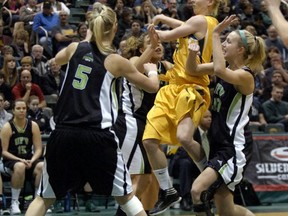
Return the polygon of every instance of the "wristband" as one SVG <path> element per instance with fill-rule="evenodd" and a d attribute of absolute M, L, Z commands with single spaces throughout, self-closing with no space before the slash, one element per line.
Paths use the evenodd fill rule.
<path fill-rule="evenodd" d="M 150 77 L 152 75 L 157 75 L 158 77 L 158 75 L 157 71 L 149 71 L 148 73 L 148 77 Z"/>

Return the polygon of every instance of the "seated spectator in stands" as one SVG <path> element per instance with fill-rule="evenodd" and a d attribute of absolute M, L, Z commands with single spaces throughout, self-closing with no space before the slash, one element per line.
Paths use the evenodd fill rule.
<path fill-rule="evenodd" d="M 12 55 L 13 57 L 14 51 L 13 53 L 13 48 L 9 45 L 4 45 L 1 50 L 0 59 L 0 69 L 4 68 L 3 67 L 4 61 L 4 57 L 7 55 Z"/>
<path fill-rule="evenodd" d="M 271 67 L 267 68 L 264 70 L 265 78 L 264 78 L 266 83 L 264 84 L 266 85 L 265 87 L 266 89 L 266 86 L 271 86 L 272 80 L 272 76 L 274 71 L 277 70 L 285 71 L 288 69 L 284 67 L 286 66 L 285 65 L 281 56 L 282 55 L 275 55 L 270 59 Z M 284 79 L 286 79 L 285 76 Z"/>
<path fill-rule="evenodd" d="M 59 14 L 59 24 L 52 28 L 52 32 L 51 34 L 52 38 L 52 42 L 53 54 L 55 54 L 59 52 L 62 49 L 68 46 L 74 39 L 77 36 L 76 31 L 76 26 L 68 24 L 68 16 L 67 12 L 63 11 L 60 11 Z"/>
<path fill-rule="evenodd" d="M 75 37 L 73 41 L 75 42 L 79 42 L 85 40 L 87 35 L 88 27 L 88 25 L 84 22 L 82 22 L 78 24 L 77 31 L 77 37 Z"/>
<path fill-rule="evenodd" d="M 32 67 L 36 68 L 39 73 L 40 76 L 44 76 L 47 72 L 47 58 L 43 55 L 43 51 L 44 51 L 43 47 L 37 44 L 34 44 L 36 45 L 32 46 L 31 54 L 32 60 Z"/>
<path fill-rule="evenodd" d="M 273 86 L 270 100 L 267 101 L 262 104 L 262 106 L 267 123 L 279 123 L 283 124 L 286 132 L 288 132 L 288 102 L 286 102 L 282 100 L 284 89 L 282 86 Z"/>
<path fill-rule="evenodd" d="M 267 29 L 272 23 L 272 21 L 268 13 L 267 5 L 265 1 L 266 0 L 262 0 L 260 4 L 260 10 L 259 14 L 262 18 L 263 19 L 263 23 Z"/>
<path fill-rule="evenodd" d="M 132 36 L 137 37 L 135 38 L 139 38 L 143 32 L 142 28 L 143 26 L 142 27 L 142 22 L 140 20 L 136 19 L 134 19 L 131 23 L 131 27 L 129 31 L 126 31 L 125 36 L 124 34 L 124 38 L 128 38 Z"/>
<path fill-rule="evenodd" d="M 281 53 L 279 49 L 275 46 L 271 46 L 267 49 L 266 50 L 267 53 L 266 54 L 267 57 L 265 61 L 264 66 L 265 69 L 270 67 L 272 66 L 271 63 L 271 59 L 276 56 L 277 58 L 277 56 L 281 56 Z"/>
<path fill-rule="evenodd" d="M 137 16 L 137 19 L 141 20 L 145 28 L 147 28 L 150 23 L 151 25 L 154 16 L 157 14 L 156 8 L 152 5 L 151 0 L 146 0 L 142 2 L 139 13 Z"/>
<path fill-rule="evenodd" d="M 49 59 L 49 64 L 50 68 L 49 72 L 43 77 L 43 89 L 44 95 L 49 95 L 56 99 L 57 100 L 59 95 L 60 89 L 62 85 L 65 76 L 65 72 L 61 70 L 61 66 L 57 64 L 56 63 L 54 58 L 50 60 Z"/>
<path fill-rule="evenodd" d="M 48 117 L 44 115 L 42 108 L 39 107 L 39 100 L 38 96 L 33 95 L 29 97 L 28 105 L 27 118 L 37 123 L 40 129 L 41 133 L 47 133 L 51 131 Z"/>
<path fill-rule="evenodd" d="M 41 136 L 40 131 L 38 125 L 34 122 L 26 119 L 27 107 L 25 100 L 19 99 L 21 100 L 16 100 L 12 107 L 12 111 L 14 116 L 12 120 L 6 123 L 3 127 L 1 131 L 1 136 L 2 150 L 4 166 L 12 170 L 11 185 L 11 193 L 12 197 L 11 204 L 11 214 L 21 214 L 21 211 L 19 207 L 19 196 L 22 189 L 26 180 L 34 178 L 35 191 L 37 191 L 40 181 L 42 171 L 43 163 L 40 159 L 42 155 L 42 147 Z"/>
<path fill-rule="evenodd" d="M 133 17 L 133 10 L 131 8 L 125 7 L 124 8 L 122 14 L 122 15 L 118 21 L 118 26 L 116 35 L 114 40 L 117 45 L 119 45 L 119 44 L 126 32 L 127 31 L 125 30 L 130 31 L 132 21 Z"/>
<path fill-rule="evenodd" d="M 122 14 L 124 6 L 124 4 L 123 0 L 116 0 L 116 2 L 114 10 L 117 16 L 117 20 L 119 20 Z"/>
<path fill-rule="evenodd" d="M 258 127 L 258 130 L 261 131 L 265 131 L 265 127 L 267 124 L 267 122 L 265 118 L 261 104 L 254 105 L 254 100 L 253 102 L 251 112 L 249 116 L 250 120 L 249 122 L 249 126 L 254 126 Z"/>
<path fill-rule="evenodd" d="M 0 93 L 3 94 L 3 99 L 5 99 L 4 103 L 4 107 L 5 109 L 9 109 L 12 101 L 12 94 L 11 89 L 5 82 L 5 77 L 3 73 L 1 71 L 0 73 Z"/>
<path fill-rule="evenodd" d="M 180 17 L 177 10 L 177 0 L 168 0 L 167 7 L 166 9 L 162 10 L 161 14 L 165 14 L 163 15 L 176 19 L 181 19 L 178 17 Z"/>
<path fill-rule="evenodd" d="M 58 14 L 54 13 L 53 14 L 53 9 L 50 1 L 49 0 L 45 0 L 43 3 L 42 13 L 39 13 L 35 15 L 33 22 L 33 31 L 37 33 L 39 38 L 39 42 L 44 48 L 44 49 L 49 57 L 53 57 L 52 50 L 51 31 L 53 27 L 59 24 L 59 18 Z M 47 31 L 48 37 L 47 39 L 44 31 L 39 28 L 42 27 Z"/>
<path fill-rule="evenodd" d="M 279 85 L 283 87 L 284 89 L 283 97 L 282 100 L 288 102 L 288 87 L 287 76 L 288 76 L 285 71 L 284 73 L 282 70 L 274 70 L 271 80 L 271 85 L 269 86 L 265 86 L 262 96 L 262 97 L 265 101 L 266 98 L 267 100 L 271 98 L 271 94 L 273 86 L 279 86 Z"/>
<path fill-rule="evenodd" d="M 265 75 L 263 79 L 263 92 L 261 98 L 260 96 L 260 101 L 263 102 L 271 98 L 272 85 L 282 85 L 284 88 L 284 93 L 283 100 L 288 101 L 288 75 L 287 71 L 282 62 L 281 58 L 278 56 L 274 56 L 271 60 L 272 67 L 269 68 L 264 71 Z"/>
<path fill-rule="evenodd" d="M 18 72 L 16 66 L 16 61 L 14 56 L 10 55 L 6 55 L 4 58 L 4 60 L 3 69 L 1 71 L 4 75 L 5 79 L 5 83 L 11 88 L 13 88 L 16 84 L 18 81 Z"/>
<path fill-rule="evenodd" d="M 185 4 L 179 11 L 180 20 L 185 21 L 186 21 L 194 15 L 195 15 L 193 10 L 192 3 L 193 3 L 192 0 L 187 0 Z"/>
<path fill-rule="evenodd" d="M 26 70 L 30 71 L 32 78 L 32 82 L 40 86 L 41 88 L 42 86 L 42 78 L 39 74 L 39 70 L 38 72 L 37 68 L 32 67 L 33 63 L 32 61 L 32 57 L 30 56 L 26 56 L 21 59 L 21 66 L 19 70 L 21 71 L 22 70 Z"/>
<path fill-rule="evenodd" d="M 41 8 L 37 6 L 37 0 L 28 0 L 27 4 L 21 7 L 19 13 L 20 17 L 20 21 L 24 22 L 24 27 L 27 32 L 31 35 L 33 23 L 33 20 L 35 16 L 41 9 Z"/>
<path fill-rule="evenodd" d="M 287 61 L 288 59 L 288 50 L 285 46 L 283 42 L 279 36 L 276 29 L 274 25 L 270 25 L 268 29 L 267 30 L 268 36 L 265 40 L 266 48 L 267 49 L 272 46 L 277 47 L 279 50 L 281 54 L 283 61 Z"/>
<path fill-rule="evenodd" d="M 5 1 L 1 1 L 1 5 L 3 2 L 3 6 L 7 8 L 10 12 L 12 15 L 12 25 L 19 21 L 19 11 L 20 9 L 23 4 L 19 1 L 13 0 L 7 0 Z M 10 20 L 10 16 L 8 11 L 4 10 L 3 11 L 2 18 L 4 22 L 4 23 L 8 23 Z M 2 11 L 2 8 L 1 9 Z"/>
<path fill-rule="evenodd" d="M 39 106 L 41 108 L 46 107 L 47 105 L 45 100 L 44 95 L 38 84 L 32 83 L 32 78 L 31 74 L 29 70 L 22 70 L 20 74 L 20 82 L 14 86 L 12 90 L 12 94 L 14 98 L 14 100 L 16 100 L 20 98 L 24 100 L 27 103 L 30 97 L 30 96 L 34 95 L 38 96 L 40 101 Z"/>
<path fill-rule="evenodd" d="M 62 11 L 65 11 L 69 16 L 70 14 L 70 9 L 61 1 L 54 0 L 50 0 L 52 7 L 54 13 L 58 14 Z"/>
<path fill-rule="evenodd" d="M 12 114 L 7 112 L 5 109 L 5 101 L 6 101 L 3 93 L 0 93 L 0 132 L 5 123 L 11 120 L 13 116 L 12 115 Z"/>
<path fill-rule="evenodd" d="M 30 55 L 29 45 L 29 34 L 26 30 L 22 29 L 18 30 L 15 29 L 15 32 L 12 44 L 11 45 L 12 49 L 13 47 L 14 56 L 16 59 L 17 67 L 20 66 L 20 61 L 24 56 L 29 55 Z"/>

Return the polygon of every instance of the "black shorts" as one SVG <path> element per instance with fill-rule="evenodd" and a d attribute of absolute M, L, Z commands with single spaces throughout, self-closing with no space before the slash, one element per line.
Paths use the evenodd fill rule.
<path fill-rule="evenodd" d="M 26 169 L 25 174 L 25 180 L 32 180 L 33 178 L 33 172 L 36 166 L 39 162 L 43 162 L 44 161 L 39 159 L 33 162 L 31 167 L 30 169 Z M 16 163 L 20 161 L 18 160 L 4 160 L 4 162 L 3 160 L 4 166 L 7 170 L 7 168 L 13 171 L 14 169 L 15 162 Z"/>
<path fill-rule="evenodd" d="M 80 128 L 62 127 L 53 131 L 47 143 L 45 158 L 45 163 L 43 173 L 43 177 L 40 184 L 40 195 L 45 198 L 64 197 L 68 191 L 77 191 L 83 188 L 86 182 L 89 182 L 94 192 L 100 195 L 105 195 L 122 196 L 132 192 L 131 181 L 128 171 L 124 162 L 122 154 L 118 146 L 118 141 L 113 131 L 107 130 L 101 130 Z"/>
<path fill-rule="evenodd" d="M 151 174 L 151 168 L 146 151 L 142 142 L 142 139 L 145 127 L 145 121 L 140 120 L 128 114 L 119 114 L 113 128 L 115 131 L 120 143 L 120 147 L 124 157 L 127 166 L 129 170 L 130 174 Z"/>

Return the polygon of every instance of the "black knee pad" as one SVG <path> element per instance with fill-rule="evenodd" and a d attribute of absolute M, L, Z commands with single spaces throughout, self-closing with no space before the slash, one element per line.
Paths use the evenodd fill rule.
<path fill-rule="evenodd" d="M 208 203 L 213 199 L 215 192 L 223 183 L 223 179 L 219 176 L 219 177 L 207 190 L 202 192 L 200 196 L 200 200 L 204 203 L 205 203 L 209 202 Z"/>
<path fill-rule="evenodd" d="M 211 208 L 209 204 L 208 206 L 204 203 L 200 204 L 193 204 L 193 210 L 196 214 L 197 216 L 197 213 L 204 212 L 206 213 L 206 216 L 214 216 L 214 213 L 211 212 Z"/>

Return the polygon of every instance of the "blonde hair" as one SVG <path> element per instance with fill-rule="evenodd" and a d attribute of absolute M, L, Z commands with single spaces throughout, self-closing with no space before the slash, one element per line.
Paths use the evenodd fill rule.
<path fill-rule="evenodd" d="M 244 59 L 246 59 L 245 63 L 254 73 L 258 73 L 262 71 L 263 69 L 263 64 L 266 58 L 266 54 L 265 43 L 263 39 L 261 37 L 255 36 L 248 31 L 246 30 L 236 30 L 236 31 L 240 38 L 240 42 L 239 45 L 244 47 L 245 48 Z"/>
<path fill-rule="evenodd" d="M 226 5 L 229 3 L 227 1 L 229 0 L 214 0 L 214 3 L 212 7 L 212 11 L 213 11 L 211 15 L 213 15 L 215 17 L 218 15 L 219 7 L 222 2 L 225 6 Z"/>
<path fill-rule="evenodd" d="M 141 54 L 139 50 L 139 43 L 138 38 L 137 38 L 134 36 L 130 36 L 130 37 L 126 39 L 126 44 L 125 49 L 123 53 L 123 56 L 128 59 L 129 59 L 134 56 L 140 56 Z"/>
<path fill-rule="evenodd" d="M 90 17 L 89 27 L 92 33 L 92 36 L 91 41 L 97 42 L 96 43 L 96 44 L 100 52 L 105 55 L 116 52 L 116 51 L 115 47 L 111 44 L 104 43 L 105 38 L 110 37 L 113 32 L 113 27 L 116 23 L 117 22 L 116 13 L 109 7 L 102 4 L 98 2 L 97 2 L 93 4 L 93 9 L 91 13 Z"/>

